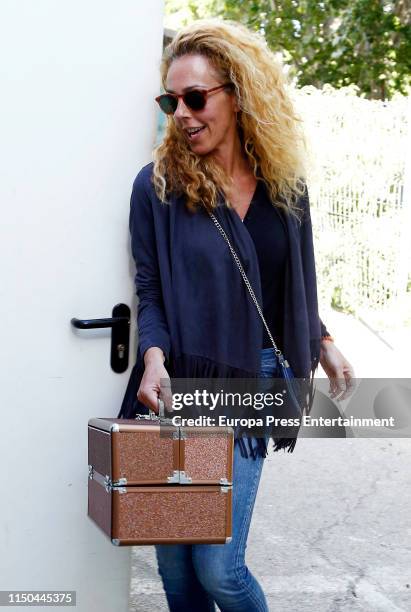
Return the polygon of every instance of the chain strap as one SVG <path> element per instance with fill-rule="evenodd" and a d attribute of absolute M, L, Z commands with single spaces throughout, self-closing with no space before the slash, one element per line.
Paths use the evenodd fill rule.
<path fill-rule="evenodd" d="M 253 290 L 244 271 L 241 263 L 228 238 L 224 230 L 216 218 L 214 214 L 209 211 L 207 211 L 212 219 L 217 228 L 220 232 L 227 243 L 235 261 L 238 267 L 249 292 L 252 298 L 266 329 L 270 339 L 274 347 L 275 352 L 278 357 L 284 358 L 281 351 L 277 346 L 267 325 Z"/>

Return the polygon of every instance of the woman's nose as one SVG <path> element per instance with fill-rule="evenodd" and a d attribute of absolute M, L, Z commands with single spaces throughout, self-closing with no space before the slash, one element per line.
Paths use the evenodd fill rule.
<path fill-rule="evenodd" d="M 184 104 L 183 98 L 179 98 L 176 110 L 173 116 L 177 119 L 181 119 L 185 117 L 191 117 L 191 113 L 189 108 Z"/>

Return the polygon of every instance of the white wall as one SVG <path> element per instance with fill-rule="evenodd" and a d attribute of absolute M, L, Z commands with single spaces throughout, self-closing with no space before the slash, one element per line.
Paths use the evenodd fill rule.
<path fill-rule="evenodd" d="M 109 366 L 110 330 L 73 330 L 70 317 L 95 318 L 110 316 L 112 307 L 122 301 L 133 307 L 133 337 L 135 333 L 134 271 L 129 249 L 128 218 L 131 184 L 139 168 L 150 160 L 155 136 L 156 107 L 153 98 L 159 91 L 158 67 L 161 54 L 163 0 L 123 0 L 117 3 L 106 0 L 19 0 L 3 0 L 0 5 L 0 67 L 2 90 L 0 101 L 0 199 L 1 207 L 0 240 L 1 281 L 0 285 L 1 347 L 0 368 L 2 500 L 0 507 L 0 590 L 76 589 L 78 611 L 119 611 L 128 609 L 130 548 L 116 548 L 87 517 L 87 421 L 92 416 L 116 416 L 129 374 L 116 375 Z M 132 345 L 129 367 L 135 355 Z"/>

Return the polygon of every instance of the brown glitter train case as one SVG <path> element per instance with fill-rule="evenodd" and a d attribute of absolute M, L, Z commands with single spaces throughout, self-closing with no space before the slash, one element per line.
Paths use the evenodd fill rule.
<path fill-rule="evenodd" d="M 187 543 L 222 544 L 231 541 L 232 529 L 232 487 L 234 435 L 231 427 L 179 427 L 142 417 L 134 419 L 104 418 L 93 418 L 88 421 L 88 515 L 109 538 L 114 545 L 141 545 Z"/>

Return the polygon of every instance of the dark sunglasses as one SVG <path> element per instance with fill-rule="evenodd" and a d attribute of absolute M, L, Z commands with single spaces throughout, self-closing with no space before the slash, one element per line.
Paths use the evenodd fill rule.
<path fill-rule="evenodd" d="M 183 94 L 166 93 L 155 98 L 163 112 L 167 114 L 174 114 L 177 109 L 179 97 L 183 99 L 185 105 L 193 111 L 199 111 L 204 109 L 209 94 L 223 88 L 232 87 L 233 83 L 227 83 L 207 90 L 193 89 Z"/>

